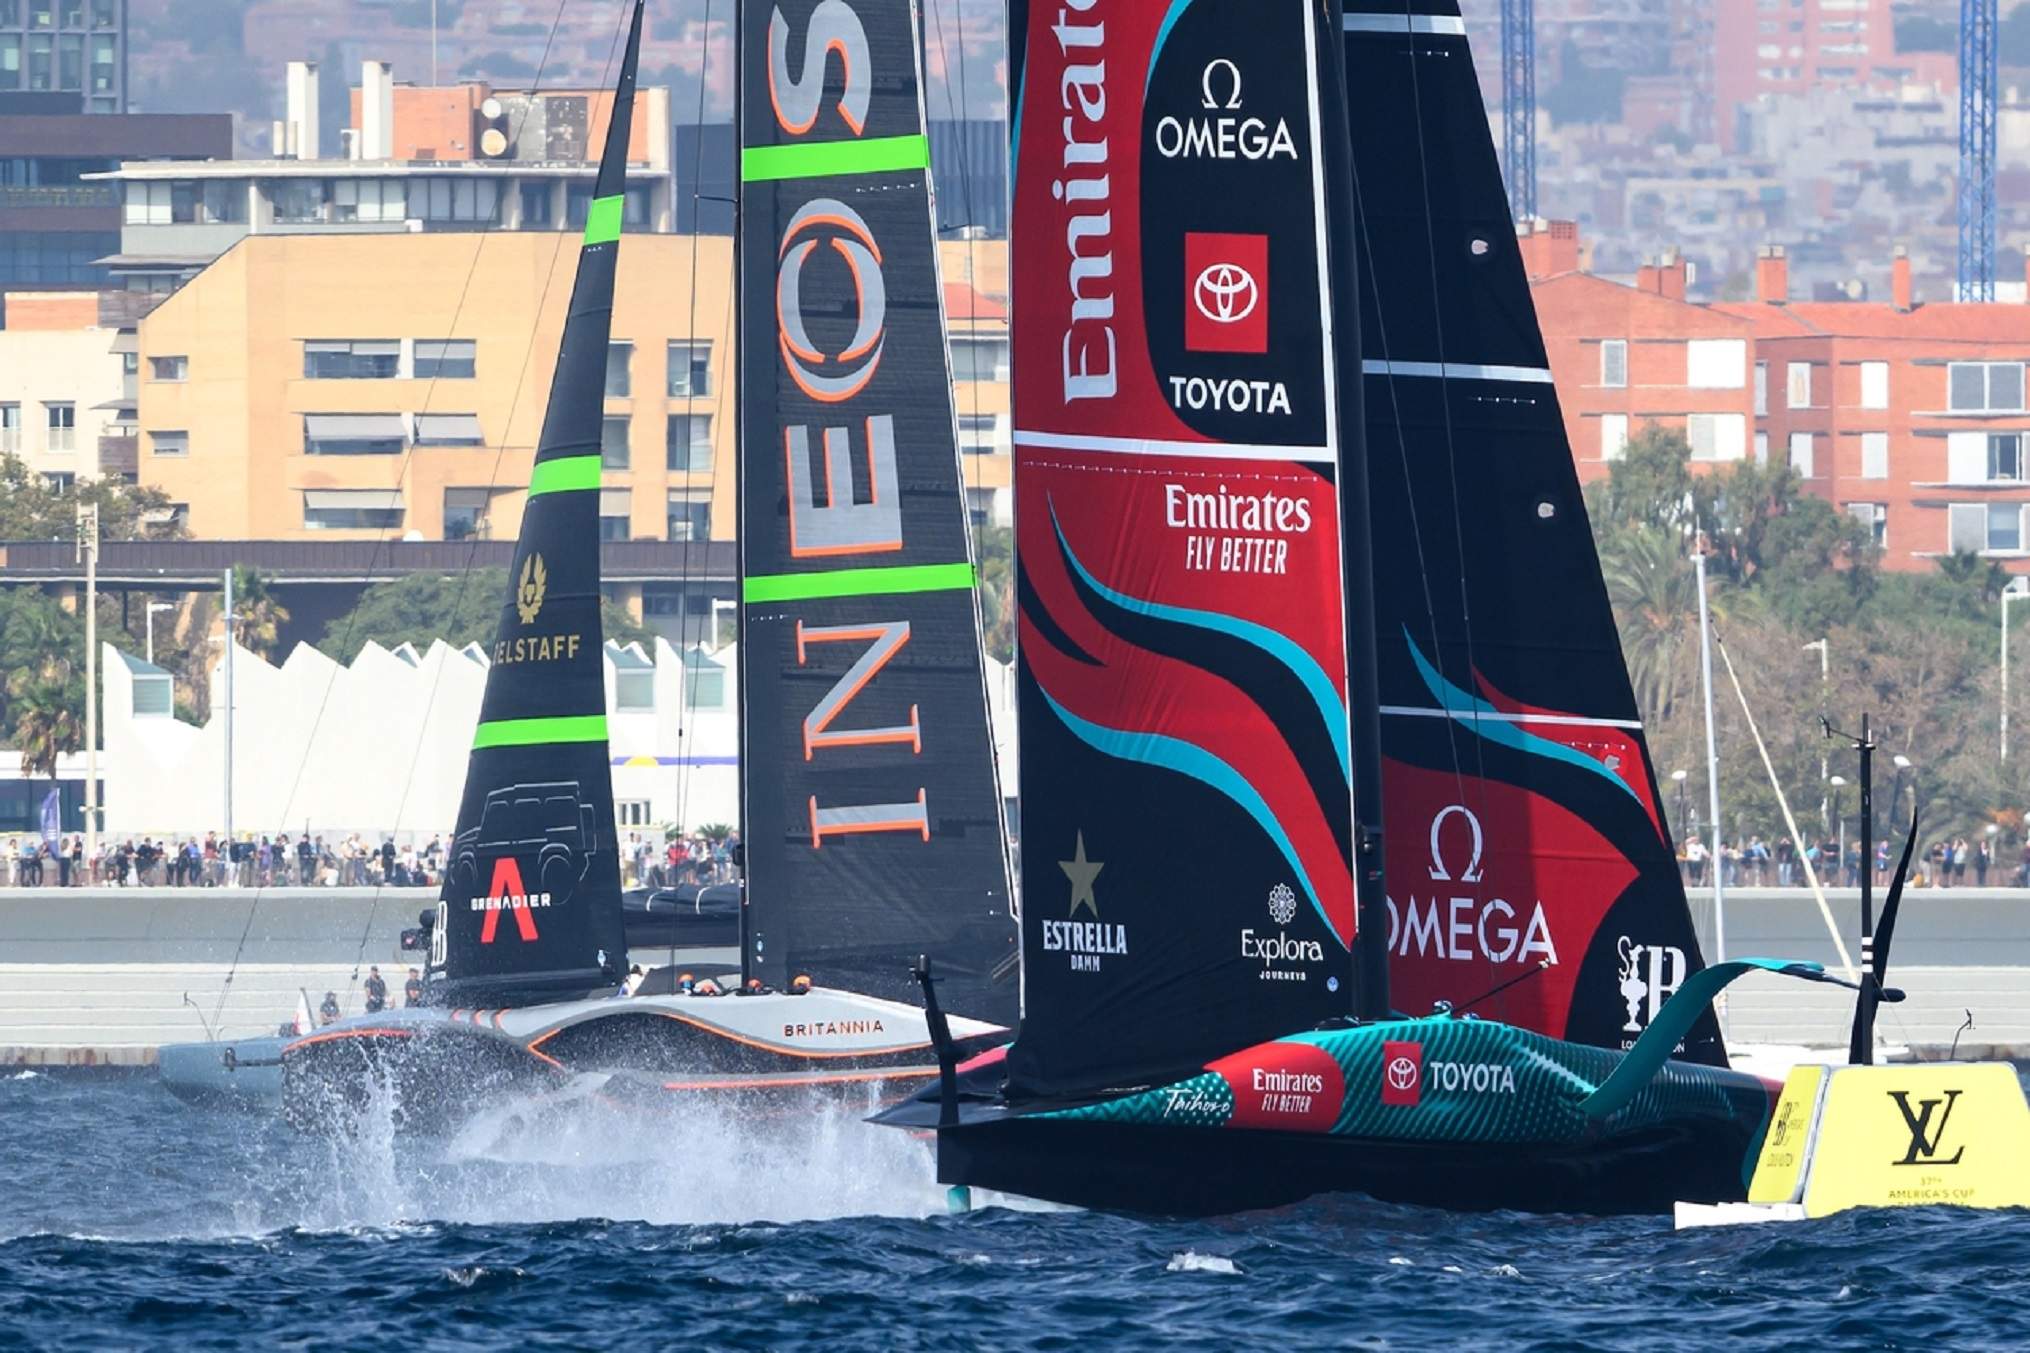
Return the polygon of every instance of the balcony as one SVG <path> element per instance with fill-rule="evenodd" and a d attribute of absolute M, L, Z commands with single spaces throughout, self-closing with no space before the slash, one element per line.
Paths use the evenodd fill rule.
<path fill-rule="evenodd" d="M 53 186 L 0 186 L 0 208 L 119 208 L 122 200 L 119 189 L 113 186 L 93 184 L 76 184 Z"/>
<path fill-rule="evenodd" d="M 133 475 L 138 473 L 138 437 L 134 435 L 119 436 L 103 435 L 97 438 L 100 476 Z"/>

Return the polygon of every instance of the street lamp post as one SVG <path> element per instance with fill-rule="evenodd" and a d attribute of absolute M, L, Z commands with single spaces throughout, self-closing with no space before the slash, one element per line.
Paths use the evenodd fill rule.
<path fill-rule="evenodd" d="M 172 611 L 177 608 L 171 603 L 150 601 L 146 607 L 145 627 L 146 633 L 146 661 L 153 666 L 154 649 L 152 628 L 154 616 L 161 612 Z"/>
<path fill-rule="evenodd" d="M 99 793 L 97 755 L 98 688 L 96 622 L 96 582 L 100 543 L 100 521 L 98 504 L 81 504 L 77 510 L 77 542 L 86 574 L 85 615 L 86 705 L 85 749 L 86 753 L 85 857 L 89 862 L 97 859 L 99 824 Z"/>
<path fill-rule="evenodd" d="M 1837 834 L 1836 845 L 1837 857 L 1833 871 L 1833 877 L 1839 878 L 1844 867 L 1845 824 L 1841 812 L 1840 802 L 1843 788 L 1848 783 L 1844 776 L 1832 775 L 1829 780 L 1832 790 L 1832 818 Z"/>
<path fill-rule="evenodd" d="M 1820 657 L 1821 675 L 1821 718 L 1825 717 L 1828 712 L 1829 656 L 1829 637 L 1822 637 L 1821 639 L 1803 644 L 1800 651 L 1817 651 Z M 1829 774 L 1829 758 L 1822 751 L 1821 764 L 1821 780 L 1822 786 L 1827 782 Z M 1830 824 L 1827 798 L 1822 790 L 1821 803 L 1822 827 Z"/>
<path fill-rule="evenodd" d="M 2012 582 L 2001 594 L 2000 685 L 1999 732 L 1999 760 L 2007 761 L 2009 707 L 2008 700 L 2008 626 L 2009 606 L 2014 601 L 2030 599 L 2030 594 L 2018 586 L 2020 579 Z"/>
<path fill-rule="evenodd" d="M 1686 830 L 1686 794 L 1688 771 L 1684 769 L 1677 769 L 1672 772 L 1670 777 L 1676 787 L 1676 808 L 1675 821 L 1681 840 Z"/>
<path fill-rule="evenodd" d="M 1901 796 L 1906 774 L 1912 768 L 1912 763 L 1908 757 L 1902 754 L 1895 754 L 1892 759 L 1896 769 L 1896 777 L 1894 782 L 1889 812 L 1889 820 L 1892 825 L 1900 820 L 1900 810 Z"/>

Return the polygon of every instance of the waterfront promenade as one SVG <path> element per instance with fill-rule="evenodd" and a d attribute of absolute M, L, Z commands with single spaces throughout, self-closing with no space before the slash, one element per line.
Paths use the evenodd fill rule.
<path fill-rule="evenodd" d="M 295 1012 L 299 991 L 307 992 L 313 1007 L 331 990 L 346 1013 L 359 1011 L 365 965 L 378 964 L 396 1002 L 408 967 L 423 957 L 400 950 L 399 933 L 436 902 L 435 889 L 0 889 L 0 1064 L 149 1064 L 162 1043 L 269 1033 Z M 1910 992 L 1908 1002 L 1882 1007 L 1880 1027 L 1884 1043 L 1907 1045 L 1918 1055 L 1941 1055 L 1971 1008 L 1976 1026 L 1962 1038 L 1961 1052 L 2030 1058 L 2030 888 L 1965 888 L 1909 892 L 1896 936 L 1892 982 Z M 1729 1035 L 1734 1042 L 1843 1047 L 1853 1005 L 1846 990 L 1757 974 L 1737 984 L 1728 997 Z M 1728 891 L 1727 953 L 1839 962 L 1815 901 L 1804 889 L 1741 889 Z M 1827 897 L 1854 959 L 1859 959 L 1857 891 L 1833 889 Z M 1710 890 L 1695 889 L 1691 903 L 1705 953 L 1716 953 Z"/>

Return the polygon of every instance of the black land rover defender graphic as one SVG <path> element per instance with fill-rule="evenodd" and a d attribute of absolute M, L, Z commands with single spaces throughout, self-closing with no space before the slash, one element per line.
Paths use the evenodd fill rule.
<path fill-rule="evenodd" d="M 535 859 L 534 875 L 524 879 L 525 887 L 549 893 L 553 906 L 568 903 L 587 874 L 596 837 L 593 807 L 582 800 L 578 781 L 508 786 L 490 792 L 485 801 L 478 826 L 459 834 L 453 842 L 452 878 L 459 895 L 468 899 L 480 896 L 491 886 L 494 862 L 509 855 L 521 863 Z"/>

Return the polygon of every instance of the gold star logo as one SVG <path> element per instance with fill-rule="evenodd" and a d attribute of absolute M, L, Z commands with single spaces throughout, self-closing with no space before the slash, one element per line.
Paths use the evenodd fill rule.
<path fill-rule="evenodd" d="M 1087 860 L 1082 831 L 1077 834 L 1073 860 L 1057 862 L 1071 883 L 1071 903 L 1068 915 L 1076 915 L 1082 906 L 1097 920 L 1099 915 L 1093 891 L 1094 880 L 1104 867 L 1103 863 Z"/>

